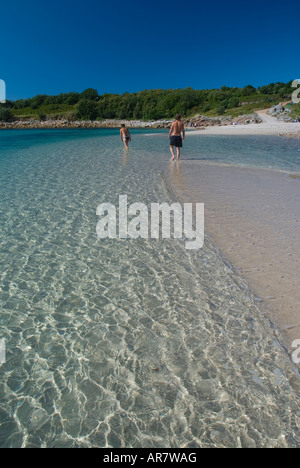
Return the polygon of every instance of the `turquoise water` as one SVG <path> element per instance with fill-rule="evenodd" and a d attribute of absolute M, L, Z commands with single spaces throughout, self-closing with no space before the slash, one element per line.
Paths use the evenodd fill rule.
<path fill-rule="evenodd" d="M 191 138 L 193 144 L 192 151 L 195 159 L 199 159 L 199 150 L 203 158 L 207 157 L 211 154 L 215 155 L 216 160 L 237 165 L 253 167 L 262 167 L 270 169 L 276 169 L 294 171 L 300 171 L 300 147 L 299 140 L 295 139 L 285 139 L 275 136 L 264 136 L 260 137 L 254 136 L 227 137 L 225 136 L 217 136 L 212 139 L 208 137 L 204 140 L 197 138 L 195 144 Z"/>
<path fill-rule="evenodd" d="M 186 140 L 184 143 L 182 154 L 182 159 L 206 161 L 216 164 L 228 164 L 243 167 L 260 167 L 270 169 L 290 171 L 300 171 L 300 144 L 298 139 L 286 139 L 275 136 L 238 136 L 206 135 L 196 135 L 188 131 Z M 166 141 L 165 135 L 150 135 L 148 139 L 161 141 L 161 145 L 167 150 L 168 141 Z"/>
<path fill-rule="evenodd" d="M 196 135 L 192 132 L 188 132 L 182 151 L 182 159 L 208 161 L 213 163 L 230 164 L 240 166 L 258 167 L 290 171 L 300 171 L 300 145 L 298 139 L 286 139 L 275 136 L 248 136 Z M 28 149 L 32 146 L 59 143 L 65 143 L 69 141 L 115 137 L 116 143 L 119 139 L 119 129 L 79 129 L 77 130 L 27 130 L 1 131 L 0 142 L 1 158 L 6 152 L 10 157 L 15 151 Z M 166 159 L 169 155 L 168 131 L 164 130 L 149 130 L 137 129 L 130 132 L 137 137 L 134 146 L 136 151 L 148 152 L 152 155 L 164 153 Z"/>
<path fill-rule="evenodd" d="M 300 445 L 299 376 L 289 357 L 278 341 L 270 324 L 258 310 L 247 287 L 224 262 L 208 238 L 202 251 L 187 251 L 182 240 L 99 240 L 96 235 L 96 207 L 103 202 L 118 203 L 119 194 L 127 194 L 129 203 L 173 202 L 176 198 L 173 188 L 166 185 L 164 174 L 169 168 L 168 140 L 164 132 L 133 132 L 133 141 L 129 152 L 123 150 L 117 130 L 33 131 L 0 132 L 0 339 L 6 340 L 7 362 L 0 367 L 0 447 L 296 447 Z M 257 166 L 299 171 L 299 149 L 295 141 L 272 138 L 207 138 L 192 136 L 184 147 L 183 158 L 211 158 L 212 163 L 250 164 L 252 155 Z"/>

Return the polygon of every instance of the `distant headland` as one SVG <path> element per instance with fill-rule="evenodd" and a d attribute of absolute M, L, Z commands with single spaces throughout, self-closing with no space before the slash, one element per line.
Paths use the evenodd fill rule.
<path fill-rule="evenodd" d="M 262 123 L 257 111 L 271 107 L 291 99 L 294 89 L 291 81 L 287 83 L 274 83 L 257 88 L 250 85 L 240 88 L 232 88 L 224 86 L 219 89 L 203 90 L 195 90 L 191 88 L 162 90 L 163 89 L 145 90 L 137 93 L 113 94 L 98 94 L 97 90 L 89 88 L 81 93 L 72 92 L 55 96 L 43 95 L 38 95 L 32 98 L 13 101 L 8 101 L 4 104 L 0 104 L 0 128 L 97 128 L 116 127 L 125 122 L 127 126 L 134 128 L 168 128 L 175 114 L 180 113 L 186 126 L 194 127 L 203 127 L 231 125 L 235 123 L 243 124 Z M 300 116 L 300 104 L 295 104 L 285 119 L 291 121 Z"/>

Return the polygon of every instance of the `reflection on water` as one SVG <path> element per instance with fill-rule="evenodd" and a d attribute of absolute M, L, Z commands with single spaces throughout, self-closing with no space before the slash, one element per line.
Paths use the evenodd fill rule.
<path fill-rule="evenodd" d="M 127 165 L 129 161 L 129 149 L 124 148 L 122 154 L 122 163 L 123 165 Z"/>
<path fill-rule="evenodd" d="M 270 325 L 256 308 L 246 287 L 224 263 L 209 242 L 201 251 L 186 251 L 184 242 L 171 240 L 99 240 L 96 235 L 96 206 L 107 201 L 117 205 L 119 194 L 127 193 L 129 203 L 173 202 L 168 189 L 158 174 L 158 168 L 168 167 L 166 154 L 160 155 L 154 139 L 138 136 L 127 154 L 121 152 L 119 139 L 118 135 L 32 147 L 0 160 L 0 252 L 0 307 L 0 337 L 6 341 L 7 362 L 0 367 L 0 447 L 274 447 L 294 447 L 300 444 L 299 381 L 288 357 L 278 342 Z M 179 162 L 169 167 L 174 187 L 182 187 L 185 183 Z"/>
<path fill-rule="evenodd" d="M 169 168 L 170 172 L 170 185 L 175 188 L 179 189 L 183 191 L 186 189 L 186 185 L 185 180 L 180 161 L 174 161 L 170 164 Z"/>

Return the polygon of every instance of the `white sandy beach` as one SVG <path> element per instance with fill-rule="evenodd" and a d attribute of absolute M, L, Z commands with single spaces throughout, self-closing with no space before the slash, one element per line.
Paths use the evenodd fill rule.
<path fill-rule="evenodd" d="M 243 168 L 221 165 L 214 165 L 200 161 L 187 160 L 170 167 L 170 181 L 188 201 L 199 200 L 205 203 L 205 222 L 207 231 L 225 256 L 248 282 L 259 299 L 267 309 L 267 314 L 283 333 L 288 348 L 293 340 L 299 338 L 300 328 L 299 308 L 300 302 L 299 276 L 300 272 L 299 206 L 299 180 L 292 178 L 285 172 L 252 168 Z"/>
<path fill-rule="evenodd" d="M 189 135 L 193 134 L 218 135 L 274 135 L 291 136 L 300 137 L 300 123 L 287 123 L 269 115 L 268 114 L 269 109 L 257 111 L 256 112 L 261 118 L 263 122 L 260 124 L 236 125 L 220 126 L 215 126 L 207 127 L 203 130 L 196 130 L 189 132 Z"/>
<path fill-rule="evenodd" d="M 299 256 L 300 250 L 298 225 L 299 215 L 299 174 L 295 172 L 264 170 L 252 168 L 242 168 L 206 163 L 198 161 L 181 161 L 181 170 L 181 191 L 193 199 L 203 199 L 206 205 L 206 225 L 209 233 L 225 255 L 249 282 L 254 291 L 262 300 L 272 321 L 282 330 L 288 348 L 294 339 L 299 337 L 300 324 L 299 313 L 300 298 L 299 293 Z M 267 135 L 300 138 L 300 123 L 288 123 L 277 119 L 268 114 L 269 108 L 257 112 L 263 122 L 259 124 L 237 125 L 207 127 L 203 130 L 191 130 L 188 134 L 189 138 L 195 135 Z M 174 173 L 172 178 L 174 183 Z"/>

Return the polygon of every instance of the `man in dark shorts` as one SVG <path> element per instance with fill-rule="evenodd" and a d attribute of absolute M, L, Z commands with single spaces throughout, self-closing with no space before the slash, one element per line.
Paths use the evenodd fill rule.
<path fill-rule="evenodd" d="M 124 144 L 125 148 L 128 149 L 128 144 L 130 140 L 131 142 L 131 138 L 129 130 L 126 128 L 125 124 L 122 124 L 121 127 L 122 127 L 120 131 L 121 140 Z"/>
<path fill-rule="evenodd" d="M 183 123 L 181 121 L 181 116 L 182 115 L 178 114 L 176 115 L 176 119 L 172 124 L 169 134 L 170 144 L 170 149 L 172 156 L 172 161 L 176 160 L 175 159 L 174 149 L 173 147 L 175 146 L 177 150 L 177 158 L 179 161 L 180 155 L 180 148 L 182 147 L 182 143 L 185 137 L 185 132 Z"/>

